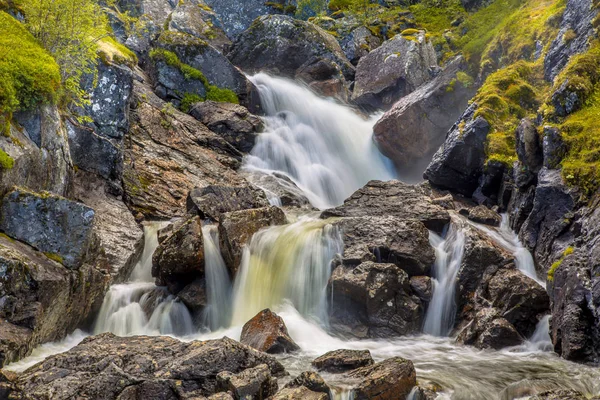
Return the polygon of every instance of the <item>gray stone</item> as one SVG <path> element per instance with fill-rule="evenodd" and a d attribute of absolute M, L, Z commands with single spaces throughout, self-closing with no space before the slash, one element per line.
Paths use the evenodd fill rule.
<path fill-rule="evenodd" d="M 341 47 L 349 60 L 355 65 L 357 64 L 359 60 L 373 50 L 379 47 L 382 43 L 381 39 L 373 35 L 369 29 L 364 26 L 360 26 L 352 31 L 340 40 Z"/>
<path fill-rule="evenodd" d="M 541 168 L 543 163 L 543 154 L 542 145 L 539 134 L 536 127 L 531 119 L 525 118 L 520 123 L 515 132 L 516 142 L 516 150 L 520 165 L 519 173 L 517 181 L 517 187 L 524 188 L 536 180 L 537 174 Z"/>
<path fill-rule="evenodd" d="M 217 384 L 220 389 L 224 391 L 228 391 L 233 394 L 233 398 L 237 400 L 254 399 L 266 399 L 275 394 L 278 388 L 277 379 L 272 376 L 269 366 L 265 364 L 261 364 L 255 367 L 246 369 L 236 374 L 228 371 L 220 372 L 217 376 Z"/>
<path fill-rule="evenodd" d="M 543 167 L 550 169 L 555 169 L 559 167 L 560 163 L 567 153 L 567 148 L 562 138 L 562 136 L 558 128 L 550 126 L 545 126 L 543 130 L 543 140 L 542 144 L 543 154 Z"/>
<path fill-rule="evenodd" d="M 343 349 L 329 352 L 313 360 L 311 364 L 318 370 L 333 373 L 338 373 L 350 371 L 359 368 L 372 365 L 374 362 L 369 350 L 347 350 Z"/>
<path fill-rule="evenodd" d="M 361 380 L 358 385 L 354 388 L 354 399 L 359 400 L 378 399 L 382 400 L 405 399 L 416 384 L 416 374 L 413 363 L 409 360 L 404 359 L 400 357 L 394 357 L 375 364 L 370 366 L 363 367 L 348 374 L 351 378 L 357 378 Z"/>
<path fill-rule="evenodd" d="M 276 9 L 267 6 L 263 0 L 205 0 L 222 22 L 224 29 L 232 39 L 250 27 L 253 21 L 260 16 L 277 12 Z"/>
<path fill-rule="evenodd" d="M 223 52 L 231 43 L 225 32 L 220 20 L 215 12 L 208 6 L 204 0 L 186 0 L 178 3 L 176 7 L 170 15 L 168 22 L 168 30 L 189 34 L 207 42 L 220 51 Z"/>
<path fill-rule="evenodd" d="M 221 185 L 209 185 L 204 187 L 191 190 L 187 199 L 187 204 L 188 210 L 198 213 L 202 219 L 208 218 L 217 221 L 222 214 L 234 211 L 267 207 L 269 204 L 263 192 L 251 186 L 243 186 L 237 187 Z"/>

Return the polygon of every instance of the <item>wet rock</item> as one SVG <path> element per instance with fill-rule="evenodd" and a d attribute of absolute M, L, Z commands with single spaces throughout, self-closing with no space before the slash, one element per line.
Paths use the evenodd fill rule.
<path fill-rule="evenodd" d="M 381 263 L 393 263 L 411 276 L 418 275 L 428 275 L 431 267 L 435 260 L 434 250 L 429 243 L 429 231 L 420 221 L 406 221 L 400 218 L 380 216 L 381 217 L 367 217 L 345 218 L 334 224 L 340 227 L 343 233 L 344 250 L 341 256 L 342 263 L 347 266 L 355 266 L 366 261 L 371 261 Z"/>
<path fill-rule="evenodd" d="M 594 30 L 593 21 L 598 13 L 597 8 L 593 6 L 593 0 L 568 0 L 564 11 L 557 36 L 550 46 L 544 60 L 544 71 L 546 80 L 552 81 L 567 64 L 571 56 L 586 51 L 589 47 L 589 40 L 594 34 Z M 575 35 L 564 35 L 568 32 L 571 32 Z"/>
<path fill-rule="evenodd" d="M 479 184 L 479 179 L 483 172 L 484 163 L 486 158 L 485 147 L 487 137 L 490 127 L 487 121 L 481 117 L 474 118 L 476 104 L 472 104 L 463 115 L 457 124 L 451 128 L 442 147 L 436 152 L 424 175 L 432 184 L 444 188 L 454 190 L 466 196 L 471 196 Z"/>
<path fill-rule="evenodd" d="M 346 80 L 351 80 L 354 76 L 354 68 L 348 60 L 334 37 L 317 26 L 309 22 L 298 20 L 288 16 L 262 16 L 255 20 L 250 28 L 241 34 L 236 40 L 228 56 L 232 63 L 241 68 L 246 72 L 255 73 L 260 71 L 271 72 L 281 76 L 294 77 L 299 68 L 306 64 L 321 59 L 333 61 Z"/>
<path fill-rule="evenodd" d="M 16 187 L 12 192 L 8 193 L 2 201 L 1 212 L 0 229 L 9 236 L 26 243 L 45 253 L 50 254 L 68 268 L 77 269 L 83 262 L 91 242 L 95 214 L 94 210 L 80 203 L 47 193 L 35 193 Z"/>
<path fill-rule="evenodd" d="M 422 302 L 427 303 L 430 301 L 433 293 L 432 284 L 432 279 L 428 276 L 414 276 L 410 278 L 410 285 L 412 290 L 419 298 Z"/>
<path fill-rule="evenodd" d="M 533 207 L 535 192 L 535 186 L 531 184 L 527 189 L 523 190 L 518 189 L 514 191 L 509 203 L 508 208 L 511 229 L 516 232 L 519 232 L 523 224 L 529 215 Z"/>
<path fill-rule="evenodd" d="M 286 217 L 282 210 L 273 206 L 246 210 L 235 211 L 223 214 L 219 217 L 219 237 L 220 249 L 223 255 L 224 260 L 231 273 L 231 276 L 235 277 L 241 264 L 243 250 L 245 246 L 249 244 L 254 234 L 260 230 L 275 225 L 281 225 L 286 223 Z"/>
<path fill-rule="evenodd" d="M 191 189 L 226 182 L 232 186 L 245 186 L 249 184 L 230 168 L 238 165 L 242 155 L 222 138 L 209 130 L 202 124 L 189 115 L 181 113 L 169 106 L 157 97 L 148 87 L 136 82 L 134 90 L 135 98 L 132 115 L 131 127 L 125 140 L 123 181 L 124 197 L 126 203 L 135 214 L 139 212 L 148 218 L 170 218 L 183 215 L 186 210 L 186 197 Z"/>
<path fill-rule="evenodd" d="M 357 64 L 359 60 L 373 50 L 379 47 L 382 43 L 381 39 L 373 35 L 371 31 L 364 26 L 360 26 L 341 39 L 340 42 L 342 48 L 347 57 L 353 65 Z"/>
<path fill-rule="evenodd" d="M 265 309 L 258 314 L 245 324 L 242 330 L 240 342 L 261 351 L 272 354 L 292 352 L 301 349 L 289 335 L 283 319 L 268 309 Z"/>
<path fill-rule="evenodd" d="M 374 126 L 374 138 L 379 149 L 388 157 L 393 160 L 396 166 L 402 170 L 411 169 L 416 162 L 425 159 L 427 163 L 431 156 L 445 140 L 446 134 L 468 106 L 468 101 L 474 93 L 474 83 L 457 79 L 458 72 L 465 74 L 466 64 L 460 56 L 451 61 L 443 71 L 431 81 L 421 86 L 394 103 L 391 109 L 384 114 Z"/>
<path fill-rule="evenodd" d="M 372 365 L 374 363 L 369 350 L 347 350 L 337 350 L 329 352 L 319 357 L 312 361 L 312 365 L 318 370 L 333 373 L 338 373 L 345 372 Z"/>
<path fill-rule="evenodd" d="M 354 390 L 354 399 L 358 400 L 377 399 L 382 400 L 405 399 L 412 389 L 416 384 L 416 373 L 412 362 L 408 360 L 398 357 L 394 357 L 370 366 L 364 367 L 349 373 L 349 377 L 358 378 L 362 380 Z"/>
<path fill-rule="evenodd" d="M 519 188 L 525 188 L 530 184 L 535 182 L 537 175 L 543 164 L 543 152 L 539 134 L 535 125 L 529 118 L 524 118 L 520 123 L 516 130 L 516 149 L 520 165 L 517 169 L 518 173 L 516 179 L 516 183 Z"/>
<path fill-rule="evenodd" d="M 253 209 L 267 207 L 269 204 L 264 193 L 258 189 L 249 185 L 245 186 L 208 185 L 200 188 L 195 188 L 189 192 L 187 200 L 187 207 L 189 212 L 198 213 L 202 219 L 208 218 L 217 221 L 222 214 L 234 211 Z"/>
<path fill-rule="evenodd" d="M 271 204 L 282 206 L 301 207 L 310 206 L 309 200 L 298 186 L 287 176 L 278 172 L 266 173 L 259 171 L 246 171 L 245 177 L 254 185 L 264 191 Z"/>
<path fill-rule="evenodd" d="M 485 308 L 478 311 L 468 326 L 458 334 L 457 341 L 461 343 L 474 346 L 482 349 L 489 348 L 498 350 L 507 347 L 519 345 L 525 340 L 516 330 L 514 326 L 504 318 L 503 318 L 498 310 L 493 308 Z"/>
<path fill-rule="evenodd" d="M 468 219 L 474 222 L 492 226 L 500 226 L 501 220 L 501 216 L 497 212 L 490 210 L 487 206 L 480 205 L 469 209 L 461 209 L 460 212 L 463 215 L 467 215 Z"/>
<path fill-rule="evenodd" d="M 542 146 L 543 150 L 543 167 L 550 169 L 554 169 L 559 168 L 560 163 L 567 153 L 567 148 L 562 138 L 562 136 L 558 128 L 549 126 L 544 126 Z"/>
<path fill-rule="evenodd" d="M 308 389 L 314 392 L 329 394 L 331 390 L 322 377 L 317 373 L 313 371 L 306 371 L 303 372 L 287 384 L 286 384 L 285 388 L 299 388 L 303 387 Z"/>
<path fill-rule="evenodd" d="M 188 113 L 207 126 L 209 129 L 222 137 L 235 148 L 244 153 L 249 153 L 254 146 L 258 134 L 262 131 L 263 125 L 262 121 L 257 117 L 253 115 L 244 107 L 239 105 L 227 103 L 210 101 L 195 103 Z"/>
<path fill-rule="evenodd" d="M 67 268 L 58 262 L 22 242 L 10 239 L 6 236 L 0 234 L 0 311 L 0 366 L 12 361 L 16 361 L 30 353 L 32 349 L 42 343 L 59 340 L 78 327 L 89 317 L 103 297 L 108 284 L 107 277 L 90 265 L 83 265 L 76 271 Z"/>
<path fill-rule="evenodd" d="M 262 364 L 252 368 L 246 369 L 236 374 L 228 371 L 220 372 L 217 376 L 217 384 L 220 389 L 224 391 L 228 391 L 233 394 L 233 398 L 238 400 L 251 398 L 262 399 L 266 399 L 275 394 L 278 388 L 277 379 L 272 376 L 269 366 Z"/>
<path fill-rule="evenodd" d="M 272 376 L 281 376 L 284 372 L 283 366 L 274 358 L 227 338 L 217 340 L 182 342 L 169 337 L 154 337 L 142 336 L 122 338 L 107 333 L 87 338 L 77 346 L 67 352 L 52 356 L 21 374 L 16 382 L 17 392 L 12 394 L 25 399 L 73 398 L 79 396 L 98 399 L 122 399 L 125 394 L 136 396 L 124 398 L 139 400 L 150 398 L 160 400 L 184 397 L 207 397 L 218 391 L 218 374 L 223 371 L 234 374 L 266 364 L 267 369 Z"/>
<path fill-rule="evenodd" d="M 207 295 L 206 290 L 206 282 L 202 279 L 197 279 L 192 282 L 184 287 L 177 295 L 177 296 L 190 311 L 195 312 L 199 312 L 205 308 L 208 303 Z"/>
<path fill-rule="evenodd" d="M 298 387 L 290 388 L 286 387 L 272 397 L 272 400 L 325 400 L 329 399 L 329 395 L 325 393 L 313 391 L 303 386 Z"/>
<path fill-rule="evenodd" d="M 360 59 L 356 69 L 356 77 L 352 100 L 355 104 L 371 109 L 388 108 L 400 98 L 410 93 L 418 87 L 432 78 L 430 67 L 437 65 L 437 59 L 431 41 L 426 40 L 424 32 L 420 32 L 413 38 L 407 38 L 401 35 L 397 35 L 391 39 L 386 41 L 379 47 Z"/>
<path fill-rule="evenodd" d="M 420 300 L 412 291 L 408 274 L 393 264 L 379 264 L 371 262 L 365 262 L 354 268 L 341 265 L 334 270 L 330 279 L 329 291 L 331 292 L 332 303 L 330 311 L 332 324 L 336 330 L 345 331 L 356 336 L 385 337 L 410 334 L 419 332 L 422 327 L 424 308 Z"/>
<path fill-rule="evenodd" d="M 321 215 L 322 218 L 337 217 L 392 216 L 404 219 L 421 221 L 427 228 L 440 233 L 450 220 L 448 212 L 438 205 L 433 203 L 432 199 L 424 192 L 423 188 L 417 185 L 410 185 L 397 181 L 370 181 L 363 188 L 359 189 L 344 201 L 343 205 L 323 211 Z"/>
<path fill-rule="evenodd" d="M 343 102 L 347 102 L 349 94 L 346 84 L 344 76 L 338 65 L 333 61 L 327 59 L 317 58 L 313 58 L 308 61 L 298 68 L 295 74 L 295 79 L 307 83 L 313 91 L 326 97 L 333 97 L 338 99 Z"/>
<path fill-rule="evenodd" d="M 556 389 L 554 390 L 546 391 L 538 394 L 532 397 L 531 396 L 531 400 L 584 400 L 588 398 L 581 393 L 573 390 L 567 389 Z"/>
<path fill-rule="evenodd" d="M 152 276 L 156 278 L 156 282 L 158 286 L 162 286 L 180 281 L 185 282 L 191 277 L 202 275 L 204 271 L 204 244 L 200 217 L 195 216 L 185 222 L 157 247 L 152 258 Z"/>

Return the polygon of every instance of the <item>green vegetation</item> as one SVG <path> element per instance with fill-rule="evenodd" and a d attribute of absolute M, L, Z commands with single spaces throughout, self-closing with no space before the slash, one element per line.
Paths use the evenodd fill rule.
<path fill-rule="evenodd" d="M 108 36 L 98 42 L 98 52 L 101 59 L 106 62 L 113 62 L 119 64 L 124 64 L 133 67 L 138 64 L 138 59 L 135 53 L 122 44 L 118 42 L 112 37 Z"/>
<path fill-rule="evenodd" d="M 42 103 L 52 102 L 57 99 L 57 92 L 60 87 L 60 79 L 59 67 L 53 59 L 38 43 L 22 24 L 5 12 L 0 12 L 0 114 L 4 114 L 6 126 L 13 112 L 30 108 Z"/>
<path fill-rule="evenodd" d="M 566 257 L 567 256 L 573 253 L 574 249 L 573 247 L 569 246 L 563 253 L 562 255 L 557 261 L 552 264 L 548 272 L 547 276 L 547 280 L 549 281 L 553 281 L 555 272 L 560 266 Z"/>
<path fill-rule="evenodd" d="M 0 168 L 4 170 L 9 170 L 13 168 L 14 166 L 14 159 L 7 154 L 4 150 L 0 149 Z"/>
<path fill-rule="evenodd" d="M 48 252 L 44 252 L 44 255 L 48 258 L 52 260 L 61 264 L 63 264 L 64 260 L 63 257 L 55 253 Z"/>
<path fill-rule="evenodd" d="M 193 93 L 185 93 L 182 99 L 179 107 L 181 111 L 187 113 L 190 111 L 193 104 L 204 100 L 202 97 L 197 94 Z"/>
<path fill-rule="evenodd" d="M 240 102 L 237 96 L 232 90 L 225 88 L 220 88 L 216 86 L 212 85 L 207 85 L 207 93 L 206 100 L 210 100 L 218 102 L 225 102 L 237 104 Z"/>
<path fill-rule="evenodd" d="M 299 0 L 296 7 L 295 14 L 296 18 L 306 20 L 312 17 L 318 16 L 326 11 L 327 7 L 327 0 Z"/>

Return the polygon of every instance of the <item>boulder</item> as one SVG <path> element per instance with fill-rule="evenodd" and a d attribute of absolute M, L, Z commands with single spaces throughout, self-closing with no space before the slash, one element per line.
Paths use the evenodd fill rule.
<path fill-rule="evenodd" d="M 502 218 L 497 212 L 491 210 L 487 207 L 482 205 L 477 206 L 469 209 L 462 209 L 458 212 L 462 215 L 465 215 L 470 220 L 474 222 L 497 227 L 500 226 Z"/>
<path fill-rule="evenodd" d="M 308 389 L 314 392 L 323 393 L 329 395 L 330 391 L 329 387 L 321 376 L 317 373 L 313 371 L 305 371 L 289 382 L 285 386 L 285 388 L 299 388 L 303 387 Z"/>
<path fill-rule="evenodd" d="M 399 181 L 371 181 L 362 188 L 353 193 L 341 206 L 326 210 L 321 213 L 321 218 L 338 217 L 394 216 L 406 220 L 414 220 L 421 221 L 427 228 L 440 233 L 450 221 L 449 213 L 440 206 L 434 203 L 421 186 L 415 185 L 409 185 Z"/>
<path fill-rule="evenodd" d="M 277 8 L 270 6 L 262 0 L 204 0 L 210 6 L 222 23 L 223 28 L 230 38 L 234 38 L 245 30 L 249 28 L 255 19 L 261 16 L 278 12 Z"/>
<path fill-rule="evenodd" d="M 458 122 L 449 131 L 445 141 L 435 154 L 424 174 L 425 178 L 434 185 L 444 188 L 453 190 L 470 197 L 479 185 L 479 179 L 482 174 L 486 157 L 485 151 L 487 136 L 491 127 L 483 117 L 474 117 L 477 106 L 474 102 L 465 112 Z"/>
<path fill-rule="evenodd" d="M 124 142 L 124 155 L 123 180 L 124 200 L 134 213 L 140 213 L 147 217 L 163 219 L 181 216 L 186 212 L 186 198 L 191 189 L 225 182 L 233 186 L 248 186 L 247 182 L 230 168 L 238 166 L 242 155 L 222 138 L 212 132 L 191 116 L 179 112 L 161 100 L 145 85 L 136 81 L 135 85 L 131 127 Z"/>
<path fill-rule="evenodd" d="M 204 0 L 188 0 L 190 1 L 179 2 L 168 18 L 168 30 L 188 34 L 205 41 L 223 53 L 231 43 L 224 30 L 224 28 L 216 13 L 208 6 Z"/>
<path fill-rule="evenodd" d="M 544 61 L 544 72 L 546 80 L 553 81 L 554 79 L 567 64 L 573 55 L 586 51 L 589 47 L 589 40 L 595 33 L 594 24 L 594 20 L 598 13 L 597 7 L 593 6 L 594 0 L 568 0 L 562 18 L 557 36 L 551 44 L 546 54 Z M 565 34 L 569 31 L 573 33 L 567 40 Z"/>
<path fill-rule="evenodd" d="M 224 138 L 230 144 L 241 152 L 245 153 L 249 153 L 254 146 L 256 138 L 263 128 L 263 124 L 261 119 L 251 114 L 247 108 L 239 105 L 228 103 L 209 101 L 195 103 L 188 113 L 204 124 L 212 131 Z"/>
<path fill-rule="evenodd" d="M 428 162 L 433 154 L 444 141 L 446 134 L 468 106 L 468 101 L 475 92 L 474 83 L 465 77 L 466 64 L 460 56 L 449 62 L 442 72 L 431 81 L 421 86 L 394 103 L 391 109 L 384 114 L 374 126 L 374 139 L 379 149 L 388 157 L 393 160 L 395 164 L 401 171 L 412 170 L 416 162 L 423 161 Z"/>
<path fill-rule="evenodd" d="M 363 262 L 370 261 L 381 263 L 392 263 L 405 271 L 409 276 L 420 275 L 428 275 L 431 267 L 435 260 L 434 250 L 429 242 L 429 230 L 419 221 L 406 221 L 400 218 L 391 216 L 380 216 L 376 217 L 346 217 L 335 223 L 341 230 L 344 247 L 341 257 L 342 263 L 346 266 L 355 266 Z"/>
<path fill-rule="evenodd" d="M 272 354 L 293 352 L 299 350 L 300 348 L 289 335 L 283 319 L 268 309 L 264 309 L 244 325 L 241 334 L 240 342 L 261 351 Z"/>
<path fill-rule="evenodd" d="M 269 204 L 264 193 L 258 189 L 249 185 L 243 186 L 208 185 L 206 186 L 192 189 L 187 198 L 187 207 L 188 211 L 199 214 L 202 219 L 211 219 L 217 221 L 222 214 L 229 212 L 267 207 Z"/>
<path fill-rule="evenodd" d="M 483 349 L 493 349 L 498 350 L 507 347 L 516 346 L 524 342 L 525 338 L 519 334 L 513 325 L 500 315 L 502 314 L 495 308 L 483 308 L 476 313 L 472 321 L 462 330 L 458 334 L 457 341 L 462 344 L 473 345 L 478 348 Z"/>
<path fill-rule="evenodd" d="M 422 328 L 424 309 L 420 299 L 412 291 L 408 274 L 393 264 L 379 264 L 371 262 L 365 262 L 355 267 L 338 266 L 332 273 L 328 289 L 331 294 L 331 301 L 330 314 L 332 325 L 336 330 L 343 331 L 361 337 L 388 337 L 418 333 Z"/>
<path fill-rule="evenodd" d="M 185 286 L 182 290 L 177 293 L 177 296 L 187 308 L 191 311 L 195 313 L 201 312 L 208 304 L 206 289 L 206 283 L 204 279 L 197 279 Z"/>
<path fill-rule="evenodd" d="M 432 279 L 428 276 L 414 276 L 410 278 L 410 285 L 412 290 L 420 300 L 424 303 L 428 303 L 431 299 L 433 294 Z"/>
<path fill-rule="evenodd" d="M 374 362 L 369 350 L 348 350 L 344 349 L 329 352 L 313 360 L 311 364 L 318 370 L 333 373 L 339 373 L 353 370 L 374 364 Z"/>
<path fill-rule="evenodd" d="M 412 389 L 416 384 L 416 373 L 412 362 L 408 360 L 398 357 L 394 357 L 375 364 L 358 369 L 349 373 L 348 377 L 360 379 L 362 380 L 354 389 L 354 399 L 357 400 L 390 400 L 395 399 L 405 400 Z"/>
<path fill-rule="evenodd" d="M 360 59 L 357 66 L 354 90 L 352 96 L 352 101 L 357 105 L 371 109 L 388 108 L 402 97 L 410 93 L 432 78 L 432 67 L 437 67 L 437 58 L 431 41 L 426 40 L 425 32 L 421 31 L 413 37 L 406 37 L 402 35 L 397 35 L 386 41 L 379 47 Z"/>
<path fill-rule="evenodd" d="M 347 81 L 354 78 L 354 68 L 346 57 L 339 44 L 333 36 L 317 26 L 309 22 L 298 20 L 288 16 L 279 15 L 258 17 L 250 27 L 236 39 L 228 56 L 232 63 L 249 73 L 255 73 L 261 71 L 269 72 L 282 76 L 293 78 L 298 70 L 306 63 L 312 63 L 320 59 L 332 61 Z"/>
<path fill-rule="evenodd" d="M 219 373 L 225 371 L 236 375 L 250 369 L 257 373 L 256 366 L 267 365 L 257 370 L 277 377 L 284 373 L 284 367 L 274 358 L 227 338 L 217 340 L 182 342 L 174 338 L 163 336 L 156 337 L 140 336 L 121 338 L 109 333 L 85 338 L 79 345 L 64 353 L 51 356 L 21 374 L 16 381 L 16 392 L 11 395 L 25 399 L 42 399 L 84 397 L 98 399 L 144 399 L 169 400 L 182 397 L 207 397 L 219 391 Z"/>
<path fill-rule="evenodd" d="M 270 367 L 265 364 L 261 364 L 255 367 L 246 369 L 238 373 L 234 373 L 227 371 L 220 372 L 217 376 L 217 384 L 220 390 L 226 391 L 233 394 L 233 398 L 237 400 L 250 399 L 266 399 L 275 394 L 278 388 L 277 379 L 271 375 Z"/>
<path fill-rule="evenodd" d="M 285 215 L 281 209 L 277 207 L 272 206 L 247 210 L 242 210 L 225 213 L 220 215 L 219 222 L 219 238 L 220 248 L 225 262 L 231 273 L 231 276 L 235 277 L 241 264 L 242 256 L 244 247 L 249 244 L 255 233 L 270 226 L 277 225 L 282 225 L 286 223 L 286 219 Z"/>
<path fill-rule="evenodd" d="M 283 174 L 276 172 L 267 173 L 260 171 L 247 171 L 244 175 L 253 185 L 263 190 L 272 205 L 280 206 L 303 207 L 310 207 L 310 202 L 304 193 L 290 178 Z"/>
<path fill-rule="evenodd" d="M 356 65 L 361 58 L 380 46 L 382 42 L 380 38 L 376 36 L 365 26 L 359 26 L 353 30 L 339 41 L 342 49 L 352 64 Z"/>
<path fill-rule="evenodd" d="M 189 282 L 196 276 L 201 276 L 204 272 L 204 243 L 202 233 L 202 225 L 200 217 L 196 216 L 186 221 L 157 247 L 152 257 L 152 276 L 156 278 L 156 282 L 158 286 L 162 286 L 182 282 Z"/>
<path fill-rule="evenodd" d="M 81 203 L 75 202 L 46 192 L 42 193 L 36 193 L 20 188 L 16 188 L 6 195 L 2 201 L 1 210 L 0 229 L 9 236 L 26 243 L 47 254 L 61 263 L 68 268 L 77 269 L 83 262 L 92 240 L 95 214 L 94 210 Z"/>
<path fill-rule="evenodd" d="M 519 188 L 525 188 L 537 178 L 537 174 L 542 167 L 543 157 L 542 145 L 539 134 L 536 127 L 531 119 L 525 117 L 520 123 L 515 132 L 516 142 L 516 150 L 520 165 L 519 172 L 516 183 Z"/>
<path fill-rule="evenodd" d="M 1 366 L 26 356 L 36 347 L 42 343 L 59 340 L 82 324 L 98 307 L 110 282 L 106 276 L 90 265 L 82 265 L 77 271 L 70 269 L 48 256 L 19 241 L 13 240 L 4 235 L 0 235 L 0 313 L 0 362 Z"/>
<path fill-rule="evenodd" d="M 301 81 L 307 83 L 309 87 L 315 92 L 325 97 L 333 97 L 345 103 L 348 100 L 349 92 L 346 86 L 345 78 L 337 63 L 329 59 L 318 58 L 313 58 L 305 63 L 296 70 L 295 76 L 295 80 Z"/>
<path fill-rule="evenodd" d="M 567 153 L 567 147 L 562 138 L 561 132 L 558 128 L 550 126 L 544 126 L 542 143 L 543 159 L 543 167 L 550 169 L 555 169 L 559 168 L 561 162 Z"/>
<path fill-rule="evenodd" d="M 285 388 L 280 391 L 272 397 L 272 400 L 327 400 L 331 397 L 326 393 L 313 391 L 303 386 L 298 387 L 290 388 Z"/>

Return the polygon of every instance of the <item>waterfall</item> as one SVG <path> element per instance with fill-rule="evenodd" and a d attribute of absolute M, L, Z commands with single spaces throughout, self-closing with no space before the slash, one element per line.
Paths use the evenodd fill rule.
<path fill-rule="evenodd" d="M 280 306 L 287 299 L 303 315 L 317 318 L 322 321 L 326 321 L 326 288 L 330 274 L 330 264 L 336 253 L 341 252 L 342 242 L 338 230 L 324 220 L 306 218 L 289 225 L 273 226 L 254 235 L 249 245 L 244 251 L 240 270 L 234 286 L 234 301 L 233 324 L 243 324 L 264 308 Z"/>
<path fill-rule="evenodd" d="M 551 317 L 550 315 L 546 315 L 539 321 L 533 334 L 527 343 L 527 349 L 533 350 L 552 351 L 554 347 L 549 333 L 550 329 L 549 323 Z"/>
<path fill-rule="evenodd" d="M 372 140 L 372 128 L 379 116 L 363 119 L 350 108 L 319 97 L 307 89 L 291 81 L 260 73 L 250 79 L 259 89 L 262 106 L 267 116 L 265 120 L 266 130 L 258 137 L 257 142 L 250 155 L 245 159 L 244 168 L 248 170 L 284 173 L 297 184 L 316 208 L 324 209 L 341 204 L 349 195 L 372 179 L 389 180 L 395 177 L 391 161 L 383 156 L 377 149 Z"/>
<path fill-rule="evenodd" d="M 204 311 L 205 324 L 213 331 L 228 326 L 231 318 L 231 283 L 227 268 L 220 252 L 218 230 L 216 225 L 205 224 L 202 229 L 204 248 L 205 278 L 208 303 Z"/>
<path fill-rule="evenodd" d="M 194 332 L 194 327 L 191 316 L 187 308 L 164 288 L 155 287 L 151 273 L 152 265 L 152 256 L 158 245 L 157 232 L 166 225 L 162 223 L 151 223 L 144 226 L 144 248 L 142 256 L 132 272 L 131 282 L 124 284 L 112 285 L 105 296 L 94 327 L 94 333 L 111 332 L 120 336 L 134 335 L 138 334 L 151 335 L 167 334 L 183 336 Z"/>
<path fill-rule="evenodd" d="M 448 335 L 453 327 L 456 313 L 455 288 L 455 282 L 463 258 L 465 242 L 465 237 L 460 227 L 452 223 L 444 239 L 431 231 L 429 237 L 431 245 L 434 247 L 436 258 L 433 270 L 433 294 L 427 310 L 423 331 L 428 334 L 436 336 L 444 336 Z"/>

